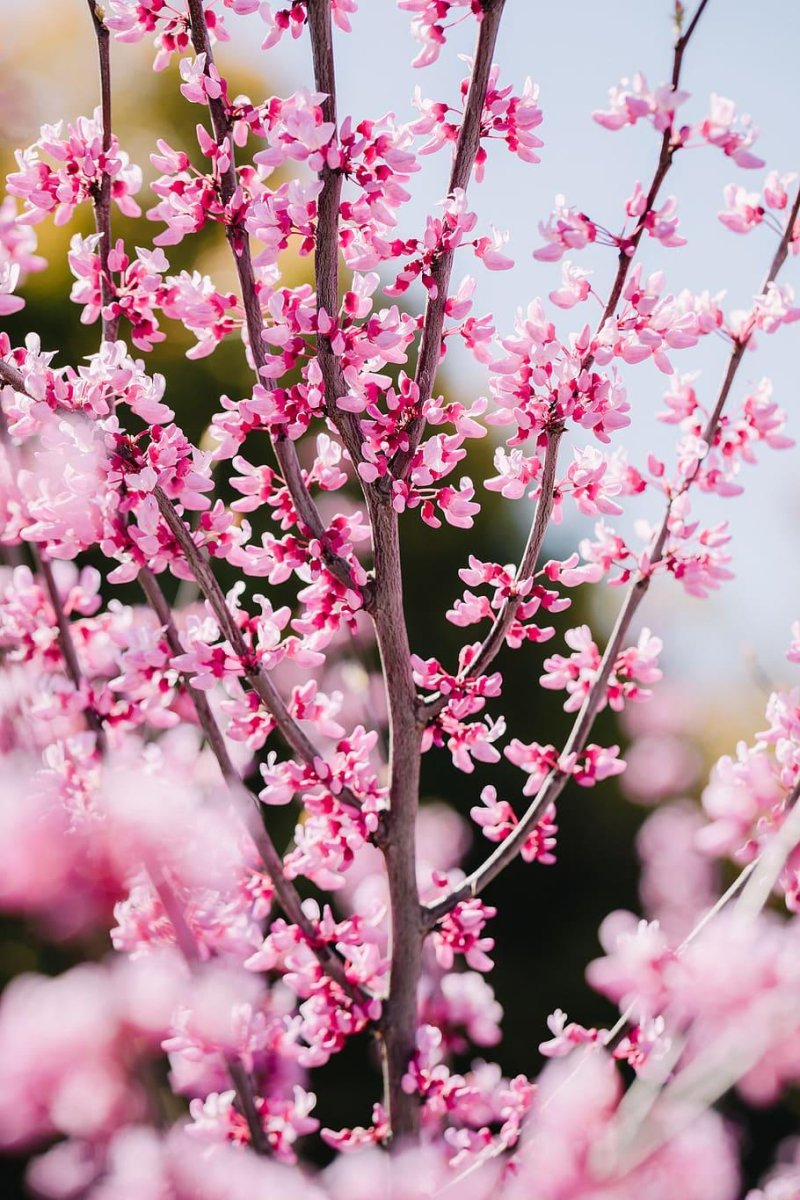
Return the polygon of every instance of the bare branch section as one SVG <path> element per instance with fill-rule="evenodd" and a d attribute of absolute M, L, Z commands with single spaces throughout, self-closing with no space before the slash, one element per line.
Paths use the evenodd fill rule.
<path fill-rule="evenodd" d="M 669 524 L 674 504 L 691 486 L 709 449 L 713 444 L 724 408 L 746 349 L 752 337 L 752 331 L 734 343 L 714 408 L 703 434 L 707 450 L 669 500 L 650 555 L 650 566 L 646 572 L 640 570 L 632 583 L 618 615 L 595 679 L 586 697 L 562 752 L 560 761 L 581 753 L 586 745 L 596 717 L 605 696 L 606 686 L 633 620 L 649 588 L 654 568 L 662 561 L 669 533 Z M 478 868 L 442 900 L 424 909 L 424 923 L 429 929 L 461 900 L 476 896 L 515 858 L 548 806 L 558 798 L 571 776 L 569 772 L 559 767 L 551 771 L 516 828 Z M 795 224 L 800 213 L 800 189 L 798 189 L 782 236 L 759 294 L 762 298 L 776 279 L 786 259 Z"/>
<path fill-rule="evenodd" d="M 595 332 L 595 339 L 617 307 L 646 227 L 647 218 L 652 212 L 679 145 L 672 141 L 672 123 L 663 132 L 659 155 L 638 225 L 619 253 L 617 270 L 603 312 Z M 532 577 L 551 517 L 554 505 L 554 488 L 560 444 L 564 431 L 563 425 L 555 424 L 547 435 L 541 484 L 530 532 L 515 578 L 517 590 Z M 519 593 L 508 599 L 500 610 L 483 642 L 475 659 L 460 677 L 478 677 L 486 671 L 500 650 L 523 597 Z M 684 53 L 709 0 L 702 0 L 687 30 L 675 43 L 671 81 L 672 91 L 678 91 Z M 434 696 L 420 706 L 420 719 L 426 722 L 433 720 L 446 705 L 447 697 Z M 590 350 L 581 360 L 579 372 L 590 370 L 595 356 Z"/>
<path fill-rule="evenodd" d="M 309 536 L 319 541 L 325 566 L 339 582 L 361 597 L 361 587 L 355 582 L 349 563 L 331 549 L 326 529 L 316 505 L 303 478 L 295 444 L 284 429 L 270 434 L 274 452 L 301 524 Z M 226 236 L 233 254 L 242 296 L 250 349 L 259 383 L 269 391 L 275 388 L 275 381 L 261 373 L 267 362 L 263 333 L 263 321 L 247 231 L 239 224 L 226 224 Z M 228 138 L 230 166 L 220 179 L 220 195 L 224 204 L 230 204 L 238 185 L 230 121 L 223 101 L 219 98 L 208 97 L 208 107 L 215 138 L 219 146 Z M 214 62 L 202 0 L 188 0 L 193 45 L 196 53 L 205 55 L 205 72 L 207 76 Z"/>
<path fill-rule="evenodd" d="M 458 188 L 466 191 L 480 144 L 482 118 L 497 37 L 505 0 L 483 0 L 483 13 L 480 25 L 471 79 L 464 112 L 464 118 L 458 137 L 448 188 L 449 196 Z M 445 311 L 456 249 L 443 249 L 430 272 L 437 292 L 427 300 L 415 377 L 419 392 L 419 402 L 422 406 L 430 399 L 440 358 Z M 395 454 L 384 484 L 390 486 L 392 478 L 406 479 L 413 457 L 424 433 L 425 421 L 421 413 L 408 424 L 408 448 Z"/>
<path fill-rule="evenodd" d="M 419 1126 L 419 1101 L 403 1091 L 402 1080 L 416 1048 L 418 982 L 421 970 L 422 933 L 419 920 L 420 906 L 416 875 L 416 827 L 419 799 L 421 743 L 416 717 L 416 696 L 404 608 L 398 518 L 390 504 L 372 490 L 367 497 L 373 533 L 376 605 L 373 613 L 389 709 L 390 735 L 389 767 L 390 777 L 390 805 L 381 846 L 385 859 L 388 879 L 391 925 L 391 959 L 389 995 L 384 1014 L 383 1031 L 384 1093 L 393 1139 L 401 1141 L 417 1137 Z"/>
<path fill-rule="evenodd" d="M 341 171 L 326 165 L 321 172 L 322 190 L 318 198 L 315 249 L 315 278 L 318 310 L 335 320 L 339 307 L 339 258 L 338 243 L 339 215 L 343 177 Z M 334 137 L 338 137 L 337 103 L 330 0 L 308 0 L 307 11 L 313 62 L 315 91 L 323 94 L 322 108 L 323 120 L 334 125 Z M 325 390 L 327 414 L 337 428 L 355 467 L 363 460 L 362 447 L 363 438 L 358 415 L 338 410 L 338 402 L 348 391 L 339 358 L 333 353 L 330 336 L 317 332 L 317 351 Z"/>
<path fill-rule="evenodd" d="M 119 318 L 115 316 L 106 317 L 105 311 L 115 298 L 115 291 L 109 264 L 109 257 L 111 249 L 111 178 L 108 172 L 103 172 L 99 186 L 93 198 L 96 230 L 100 237 L 98 251 L 100 263 L 103 341 L 117 341 Z M 110 45 L 109 31 L 100 15 L 101 11 L 95 0 L 87 0 L 97 40 L 101 89 L 102 145 L 104 154 L 109 155 L 112 139 Z"/>

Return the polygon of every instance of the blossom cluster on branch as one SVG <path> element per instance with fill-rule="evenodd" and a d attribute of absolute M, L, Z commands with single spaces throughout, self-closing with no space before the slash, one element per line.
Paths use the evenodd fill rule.
<path fill-rule="evenodd" d="M 422 67 L 438 58 L 455 23 L 468 23 L 477 41 L 458 95 L 432 100 L 420 89 L 395 114 L 339 114 L 333 45 L 358 19 L 356 0 L 88 0 L 86 34 L 96 38 L 102 88 L 95 113 L 44 127 L 7 177 L 0 213 L 0 318 L 22 309 L 25 275 L 43 269 L 35 229 L 91 211 L 96 231 L 70 239 L 71 298 L 101 343 L 87 359 L 0 331 L 0 732 L 0 904 L 64 943 L 106 934 L 110 955 L 59 975 L 18 978 L 0 1000 L 0 1146 L 33 1154 L 28 1181 L 37 1196 L 187 1200 L 278 1194 L 310 1200 L 365 1196 L 734 1200 L 739 1188 L 738 1146 L 715 1102 L 733 1088 L 750 1104 L 774 1103 L 800 1080 L 800 1018 L 797 1014 L 800 858 L 800 688 L 771 694 L 764 731 L 714 767 L 699 809 L 672 802 L 654 811 L 639 836 L 645 916 L 611 913 L 587 979 L 621 1014 L 610 1030 L 552 1014 L 539 1075 L 509 1074 L 481 1056 L 500 1041 L 502 1009 L 487 977 L 494 964 L 492 882 L 502 870 L 535 871 L 556 863 L 561 793 L 622 775 L 625 755 L 594 727 L 600 711 L 627 712 L 659 690 L 662 639 L 636 621 L 655 577 L 702 598 L 731 577 L 728 524 L 695 498 L 738 496 L 756 459 L 794 444 L 769 379 L 739 384 L 743 356 L 800 317 L 787 267 L 800 249 L 798 177 L 776 163 L 753 193 L 740 172 L 762 170 L 753 123 L 717 94 L 707 108 L 684 91 L 684 57 L 710 1 L 675 6 L 672 73 L 654 89 L 640 73 L 615 85 L 594 120 L 613 133 L 642 121 L 652 128 L 652 177 L 637 181 L 609 226 L 559 195 L 527 247 L 553 285 L 501 329 L 475 306 L 482 272 L 512 267 L 509 237 L 479 222 L 471 196 L 502 153 L 535 167 L 552 150 L 536 83 L 503 79 L 494 60 L 505 0 L 403 0 Z M 529 535 L 514 564 L 465 555 L 449 611 L 429 615 L 465 632 L 457 662 L 422 657 L 408 641 L 399 528 L 474 528 L 485 489 L 531 512 Z M 733 233 L 764 236 L 765 277 L 745 309 L 671 283 L 670 250 L 684 244 L 677 200 L 663 185 L 685 147 L 731 160 L 720 220 Z M 196 141 L 153 144 L 150 193 L 111 126 L 111 44 L 148 40 L 196 119 Z M 147 361 L 178 321 L 197 361 L 238 339 L 252 375 L 247 396 L 223 396 L 200 443 L 179 426 L 169 383 Z M 308 45 L 307 79 L 292 95 L 249 99 L 224 72 L 231 30 L 243 19 L 258 21 L 265 51 L 287 35 Z M 551 641 L 539 682 L 574 721 L 563 745 L 545 744 L 528 712 L 526 737 L 509 737 L 501 703 L 505 659 Z M 320 1128 L 309 1078 L 359 1039 L 376 1060 L 373 1107 L 354 1128 Z M 663 375 L 663 423 L 675 431 L 674 449 L 633 462 L 619 437 L 631 421 L 630 372 Z M 229 249 L 237 287 L 172 265 L 173 247 L 214 226 Z M 618 589 L 619 613 L 609 636 L 576 622 L 557 644 L 555 618 L 594 585 Z M 421 755 L 446 755 L 462 778 L 465 816 L 419 800 Z M 420 156 L 439 152 L 442 201 L 408 237 L 400 234 Z M 439 368 L 459 343 L 488 379 L 483 396 L 447 398 Z M 547 531 L 567 510 L 595 520 L 593 532 L 555 558 L 545 556 Z M 683 358 L 712 334 L 725 362 L 716 392 Z M 754 1196 L 775 1200 L 800 1190 L 800 1161 L 785 1162 Z M 519 771 L 516 797 L 470 778 L 503 758 Z M 490 477 L 467 475 L 471 442 L 495 436 Z M 604 283 L 579 263 L 587 245 L 607 247 L 610 279 Z M 117 236 L 114 216 L 141 217 L 141 246 Z M 731 859 L 742 872 L 722 895 L 712 860 Z M 307 259 L 313 283 L 288 281 L 286 253 Z M 465 874 L 466 812 L 484 859 Z M 302 1164 L 322 1142 L 335 1157 L 323 1172 Z M 648 518 L 614 528 L 636 500 Z M 788 658 L 800 662 L 799 625 Z"/>

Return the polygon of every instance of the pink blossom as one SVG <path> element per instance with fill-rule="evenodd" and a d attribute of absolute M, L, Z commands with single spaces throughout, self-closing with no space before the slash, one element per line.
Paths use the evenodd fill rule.
<path fill-rule="evenodd" d="M 763 161 L 750 152 L 750 148 L 757 138 L 757 130 L 753 129 L 750 117 L 744 116 L 739 119 L 740 130 L 734 128 L 737 122 L 736 106 L 732 100 L 712 94 L 709 114 L 697 128 L 698 135 L 709 144 L 717 146 L 741 168 L 758 168 L 764 165 Z"/>
<path fill-rule="evenodd" d="M 474 969 L 483 972 L 490 970 L 494 964 L 487 954 L 494 946 L 494 939 L 480 936 L 486 921 L 496 915 L 496 910 L 476 899 L 459 903 L 445 918 L 434 935 L 434 943 L 437 960 L 446 970 L 452 967 L 455 953 L 464 954 L 467 964 Z"/>
<path fill-rule="evenodd" d="M 537 103 L 539 90 L 528 77 L 520 95 L 514 95 L 512 85 L 498 88 L 499 69 L 495 64 L 491 71 L 484 103 L 480 134 L 482 140 L 501 140 L 524 161 L 537 164 L 540 160 L 536 152 L 544 144 L 532 131 L 541 124 L 543 117 Z M 420 149 L 421 154 L 430 153 L 443 145 L 457 142 L 470 82 L 467 77 L 461 84 L 462 110 L 457 110 L 442 102 L 424 101 L 418 88 L 415 94 L 415 104 L 422 116 L 410 126 L 414 133 L 430 135 L 429 139 Z M 475 156 L 475 174 L 478 181 L 482 181 L 487 156 L 485 147 L 480 146 Z M 467 59 L 467 64 L 472 67 L 472 60 Z"/>
<path fill-rule="evenodd" d="M 730 183 L 726 188 L 724 194 L 727 209 L 719 213 L 719 218 L 732 232 L 746 233 L 762 222 L 764 218 L 764 210 L 759 193 L 748 193 L 744 188 Z"/>
<path fill-rule="evenodd" d="M 484 807 L 476 806 L 470 810 L 471 817 L 482 829 L 485 837 L 492 842 L 501 842 L 511 833 L 518 823 L 518 818 L 507 801 L 498 801 L 495 788 L 490 785 L 481 790 L 481 798 Z M 555 823 L 556 811 L 554 806 L 550 805 L 532 832 L 525 840 L 520 853 L 525 862 L 537 861 L 545 865 L 550 865 L 557 861 L 553 852 L 556 845 L 556 835 L 559 829 Z"/>
<path fill-rule="evenodd" d="M 540 223 L 538 230 L 548 245 L 534 251 L 534 258 L 540 261 L 557 261 L 567 249 L 581 249 L 597 239 L 597 228 L 588 217 L 567 206 L 563 195 L 556 195 L 555 206 L 547 224 Z"/>
<path fill-rule="evenodd" d="M 568 309 L 587 299 L 591 289 L 588 279 L 591 273 L 573 265 L 569 260 L 562 264 L 562 287 L 549 293 L 550 300 L 560 308 Z"/>
<path fill-rule="evenodd" d="M 539 1047 L 540 1053 L 549 1058 L 555 1058 L 562 1057 L 572 1052 L 575 1047 L 581 1045 L 603 1044 L 605 1031 L 600 1031 L 596 1029 L 588 1029 L 574 1022 L 567 1023 L 567 1014 L 557 1008 L 547 1019 L 548 1028 L 553 1035 L 551 1039 L 541 1043 Z"/>
<path fill-rule="evenodd" d="M 657 131 L 662 132 L 671 127 L 677 108 L 688 98 L 688 94 L 667 85 L 662 85 L 653 90 L 649 88 L 645 76 L 637 72 L 631 80 L 624 78 L 609 90 L 610 105 L 608 110 L 597 110 L 592 114 L 595 120 L 609 130 L 618 130 L 628 125 L 633 125 L 641 119 L 649 119 Z"/>
<path fill-rule="evenodd" d="M 442 46 L 445 41 L 445 20 L 459 9 L 467 9 L 478 15 L 476 0 L 398 0 L 398 7 L 413 14 L 412 23 L 412 34 L 416 40 L 422 42 L 422 48 L 412 64 L 417 67 L 427 66 L 437 60 Z"/>

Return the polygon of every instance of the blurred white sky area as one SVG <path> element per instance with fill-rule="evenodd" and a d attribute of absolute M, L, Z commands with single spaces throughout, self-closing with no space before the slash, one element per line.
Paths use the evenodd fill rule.
<path fill-rule="evenodd" d="M 499 332 L 509 331 L 516 308 L 558 286 L 560 265 L 535 263 L 530 254 L 541 243 L 536 223 L 547 216 L 556 192 L 611 229 L 619 228 L 624 202 L 637 178 L 647 185 L 658 154 L 658 137 L 648 125 L 611 134 L 591 120 L 591 111 L 606 104 L 608 87 L 639 69 L 653 85 L 667 80 L 671 63 L 671 0 L 507 0 L 497 53 L 502 82 L 521 86 L 527 75 L 539 84 L 544 123 L 537 131 L 544 141 L 541 166 L 524 165 L 499 144 L 492 145 L 484 183 L 470 187 L 470 205 L 479 215 L 479 233 L 491 225 L 510 230 L 514 271 L 491 274 L 471 258 L 455 268 L 479 276 L 475 313 L 494 312 Z M 708 519 L 731 521 L 736 579 L 707 601 L 691 600 L 672 582 L 655 589 L 647 601 L 643 620 L 666 639 L 667 662 L 700 684 L 720 680 L 744 694 L 755 689 L 753 658 L 778 681 L 791 682 L 794 671 L 783 659 L 791 622 L 800 616 L 800 448 L 762 454 L 760 466 L 746 472 L 744 496 L 697 507 Z M 780 172 L 800 170 L 796 115 L 800 107 L 800 6 L 796 0 L 711 0 L 685 59 L 683 85 L 692 95 L 682 111 L 690 122 L 706 114 L 710 92 L 732 97 L 762 132 L 754 151 Z M 775 248 L 775 235 L 762 228 L 744 238 L 728 231 L 716 220 L 726 182 L 759 188 L 765 171 L 742 171 L 715 149 L 687 150 L 678 156 L 664 192 L 677 194 L 685 248 L 668 250 L 646 239 L 640 254 L 646 269 L 665 269 L 667 290 L 726 290 L 731 307 L 743 307 L 757 290 Z M 408 14 L 397 11 L 394 0 L 361 0 L 351 36 L 336 35 L 340 115 L 375 116 L 392 109 L 401 121 L 413 118 L 413 88 L 434 99 L 453 101 L 466 68 L 458 56 L 472 52 L 475 26 L 471 19 L 452 30 L 437 65 L 417 71 L 409 66 L 417 48 L 410 36 Z M 22 55 L 37 101 L 15 117 L 30 141 L 39 123 L 92 107 L 94 95 L 93 48 L 84 0 L 0 0 L 6 54 Z M 234 59 L 241 52 L 275 92 L 285 93 L 300 85 L 311 86 L 310 52 L 306 38 L 260 54 L 262 23 L 254 17 L 230 20 L 236 41 L 218 48 L 218 63 L 237 91 Z M 764 338 L 740 369 L 735 399 L 767 374 L 774 382 L 776 399 L 790 414 L 790 433 L 800 440 L 800 398 L 797 385 L 800 324 Z M 634 423 L 620 435 L 636 464 L 651 446 L 667 456 L 675 431 L 654 421 L 667 380 L 650 362 L 627 370 Z M 445 151 L 424 160 L 401 231 L 415 233 L 444 191 L 449 164 Z M 699 370 L 703 398 L 712 404 L 728 352 L 721 340 L 705 339 L 698 348 L 673 355 L 678 370 Z M 485 391 L 485 375 L 461 358 L 448 365 L 448 390 L 466 398 Z M 574 262 L 594 270 L 593 285 L 604 295 L 613 276 L 616 255 L 607 248 L 573 255 Z M 37 51 L 37 31 L 67 17 L 73 6 L 85 23 L 69 18 L 56 59 L 52 38 L 45 52 Z M 143 68 L 152 56 L 118 44 L 113 55 L 125 87 L 136 87 L 125 61 Z M 592 522 L 569 518 L 557 533 L 565 545 L 589 529 Z M 597 315 L 584 306 L 558 317 L 560 332 Z M 800 261 L 792 260 L 782 276 L 800 292 Z M 603 610 L 610 620 L 622 595 L 606 592 Z M 641 514 L 661 518 L 656 496 L 648 497 Z M 521 527 L 529 518 L 530 504 L 524 500 L 516 506 Z"/>

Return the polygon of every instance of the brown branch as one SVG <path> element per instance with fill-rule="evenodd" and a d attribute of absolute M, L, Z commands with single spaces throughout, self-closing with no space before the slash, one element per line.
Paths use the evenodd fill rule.
<path fill-rule="evenodd" d="M 303 478 L 295 444 L 282 427 L 276 431 L 269 431 L 274 452 L 293 502 L 301 528 L 311 537 L 319 541 L 326 567 L 339 582 L 361 597 L 362 593 L 346 560 L 332 550 L 326 529 L 316 505 Z M 258 382 L 269 391 L 275 390 L 275 382 L 261 371 L 268 364 L 263 335 L 263 320 L 251 255 L 249 236 L 241 224 L 227 223 L 226 236 L 232 251 L 240 286 L 250 349 Z M 208 97 L 207 102 L 215 139 L 219 146 L 228 138 L 230 164 L 219 181 L 220 198 L 225 205 L 230 204 L 238 185 L 230 118 L 222 98 Z M 188 0 L 192 41 L 196 53 L 206 55 L 205 70 L 207 76 L 214 61 L 202 0 Z"/>
<path fill-rule="evenodd" d="M 480 143 L 482 118 L 496 41 L 505 0 L 483 0 L 483 12 L 480 24 L 471 79 L 465 106 L 463 122 L 459 131 L 448 187 L 448 196 L 458 189 L 466 191 Z M 429 296 L 426 306 L 415 377 L 419 392 L 419 405 L 424 405 L 431 397 L 440 358 L 445 311 L 456 249 L 442 249 L 431 270 L 431 276 L 436 289 L 436 296 Z M 384 488 L 390 485 L 392 478 L 405 479 L 408 475 L 413 457 L 424 433 L 425 420 L 420 411 L 408 424 L 408 447 L 395 454 L 383 484 Z"/>
<path fill-rule="evenodd" d="M 381 845 L 386 864 L 390 902 L 391 932 L 391 957 L 389 993 L 382 1024 L 384 1093 L 393 1140 L 402 1141 L 417 1137 L 419 1126 L 419 1101 L 403 1091 L 402 1080 L 416 1048 L 418 982 L 421 969 L 422 933 L 419 920 L 420 905 L 416 877 L 416 826 L 419 796 L 420 762 L 420 734 L 416 719 L 416 696 L 403 602 L 398 516 L 389 504 L 372 490 L 367 497 L 373 533 L 376 605 L 373 613 L 388 701 L 390 736 L 389 766 L 390 778 L 390 808 L 385 818 L 385 832 Z"/>
<path fill-rule="evenodd" d="M 116 295 L 109 263 L 111 247 L 111 177 L 106 170 L 102 175 L 100 185 L 93 195 L 96 231 L 100 235 L 99 248 L 102 305 L 104 310 L 112 303 Z M 100 6 L 93 0 L 87 0 L 97 41 L 101 84 L 102 144 L 104 155 L 109 155 L 112 139 L 110 55 L 110 36 L 101 14 Z M 113 342 L 117 340 L 119 320 L 117 316 L 107 317 L 103 311 L 102 320 L 102 340 Z"/>
<path fill-rule="evenodd" d="M 385 818 L 381 847 L 386 862 L 390 907 L 390 969 L 389 992 L 381 1024 L 384 1100 L 394 1143 L 416 1138 L 419 1125 L 419 1101 L 403 1091 L 402 1082 L 416 1047 L 418 982 L 421 968 L 422 939 L 419 921 L 415 836 L 419 794 L 420 740 L 415 713 L 416 700 L 403 600 L 398 518 L 383 494 L 361 482 L 369 511 L 374 552 L 374 577 L 371 612 L 376 631 L 389 709 L 390 808 Z M 339 309 L 338 234 L 342 174 L 324 166 L 317 212 L 315 271 L 318 310 L 334 319 Z M 314 69 L 315 90 L 324 94 L 323 119 L 337 126 L 335 70 L 332 37 L 330 0 L 308 0 L 307 9 Z M 337 400 L 347 392 L 340 361 L 332 349 L 330 338 L 317 334 L 317 348 L 330 418 L 334 421 L 355 465 L 362 459 L 362 432 L 357 416 L 337 411 Z"/>
<path fill-rule="evenodd" d="M 518 592 L 506 600 L 483 641 L 474 660 L 458 674 L 460 679 L 477 678 L 485 672 L 501 648 L 507 632 L 524 597 L 519 594 L 520 587 L 532 578 L 538 558 L 549 524 L 555 501 L 555 478 L 560 440 L 564 432 L 563 426 L 559 426 L 548 435 L 539 494 L 533 520 L 524 552 L 515 576 L 515 588 Z M 423 726 L 433 720 L 447 706 L 448 696 L 437 694 L 422 702 L 418 707 L 419 720 Z"/>
<path fill-rule="evenodd" d="M 630 238 L 621 250 L 617 273 L 598 327 L 599 333 L 608 318 L 612 316 L 621 295 L 636 252 L 645 230 L 647 218 L 653 210 L 662 185 L 671 166 L 675 154 L 680 147 L 680 143 L 673 142 L 673 128 L 671 123 L 663 132 L 659 157 L 639 223 Z M 701 0 L 685 34 L 679 36 L 675 43 L 671 79 L 671 90 L 677 92 L 680 81 L 684 54 L 709 0 Z M 590 366 L 594 356 L 590 354 L 582 365 L 585 370 Z"/>
<path fill-rule="evenodd" d="M 713 444 L 723 411 L 745 351 L 752 337 L 752 328 L 734 343 L 714 408 L 704 431 L 703 438 L 707 448 L 692 471 L 670 497 L 650 555 L 650 565 L 646 571 L 640 570 L 632 583 L 618 615 L 595 678 L 580 710 L 560 757 L 560 762 L 583 751 L 605 697 L 607 683 L 634 617 L 649 588 L 654 568 L 663 560 L 673 505 L 691 486 Z M 516 857 L 548 806 L 558 798 L 572 774 L 559 765 L 549 773 L 528 809 L 514 830 L 476 870 L 439 902 L 424 909 L 423 921 L 430 929 L 461 900 L 476 896 Z M 758 297 L 763 297 L 776 278 L 786 259 L 795 223 L 800 212 L 800 187 L 790 211 L 785 229 Z"/>
<path fill-rule="evenodd" d="M 676 43 L 672 77 L 672 90 L 677 90 L 682 66 L 683 54 L 707 5 L 710 0 L 701 0 L 685 33 L 679 36 Z"/>
<path fill-rule="evenodd" d="M 340 170 L 330 168 L 326 163 L 321 172 L 322 189 L 318 199 L 315 244 L 315 276 L 318 313 L 321 309 L 334 321 L 339 309 L 339 215 L 343 177 Z M 313 62 L 315 91 L 323 94 L 322 109 L 323 121 L 333 123 L 335 139 L 338 135 L 335 74 L 330 0 L 307 0 L 307 12 Z M 338 402 L 348 391 L 339 359 L 333 352 L 330 337 L 318 332 L 316 340 L 318 357 L 325 390 L 327 412 L 340 434 L 355 467 L 363 460 L 363 435 L 358 415 L 338 410 Z"/>
<path fill-rule="evenodd" d="M 14 390 L 23 394 L 27 394 L 24 379 L 20 371 L 0 357 L 0 381 L 5 384 L 13 388 Z M 3 413 L 2 428 L 0 431 L 5 442 L 8 437 L 8 431 Z"/>

